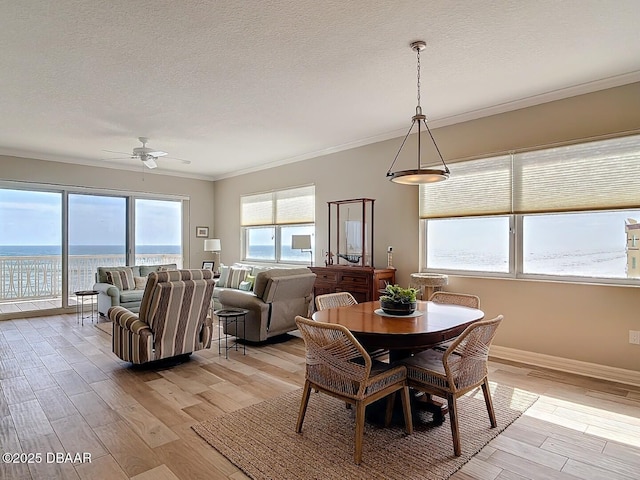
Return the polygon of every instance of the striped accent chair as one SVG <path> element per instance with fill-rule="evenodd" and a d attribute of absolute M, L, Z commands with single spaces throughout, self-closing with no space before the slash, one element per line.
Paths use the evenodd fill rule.
<path fill-rule="evenodd" d="M 202 349 L 210 347 L 212 338 L 212 321 L 208 314 L 215 284 L 212 270 L 175 270 L 149 273 L 147 282 L 138 315 L 120 306 L 111 307 L 108 311 L 108 317 L 113 323 L 113 352 L 121 359 L 135 364 L 139 364 L 190 353 Z"/>

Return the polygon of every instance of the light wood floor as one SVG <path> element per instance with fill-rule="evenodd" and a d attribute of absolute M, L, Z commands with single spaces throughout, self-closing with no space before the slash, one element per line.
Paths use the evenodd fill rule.
<path fill-rule="evenodd" d="M 217 347 L 194 354 L 189 362 L 171 368 L 139 371 L 118 360 L 111 352 L 111 338 L 91 324 L 77 325 L 74 314 L 0 322 L 0 452 L 43 453 L 42 464 L 0 464 L 0 479 L 52 479 L 56 478 L 161 480 L 168 479 L 242 479 L 246 477 L 191 430 L 192 424 L 299 388 L 303 382 L 303 343 L 297 336 L 278 344 L 247 348 L 247 356 L 233 350 L 227 359 L 218 356 Z M 539 393 L 538 402 L 451 478 L 459 480 L 476 479 L 640 479 L 640 389 L 520 366 L 492 362 L 490 379 Z M 46 452 L 91 453 L 91 463 L 47 463 Z"/>

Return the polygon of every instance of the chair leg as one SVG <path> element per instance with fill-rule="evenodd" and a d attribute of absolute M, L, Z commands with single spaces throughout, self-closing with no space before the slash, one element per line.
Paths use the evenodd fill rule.
<path fill-rule="evenodd" d="M 413 432 L 412 416 L 410 400 L 410 394 L 408 386 L 404 386 L 401 392 L 401 397 L 403 406 L 403 410 L 405 425 L 405 430 L 407 434 L 412 434 Z"/>
<path fill-rule="evenodd" d="M 385 424 L 384 422 L 385 427 L 389 427 L 391 424 L 393 413 L 393 409 L 395 404 L 396 392 L 395 391 L 388 395 L 387 400 L 386 410 L 385 417 Z"/>
<path fill-rule="evenodd" d="M 482 388 L 488 413 L 492 428 L 497 428 L 497 423 L 494 408 L 492 402 L 492 400 L 488 382 L 488 380 L 485 376 L 484 382 L 482 384 Z"/>
<path fill-rule="evenodd" d="M 296 432 L 301 433 L 302 426 L 304 419 L 311 391 L 311 385 L 309 381 L 305 380 L 304 388 L 303 389 L 301 403 L 297 422 L 296 427 Z"/>
<path fill-rule="evenodd" d="M 359 400 L 356 404 L 356 418 L 355 441 L 355 448 L 354 459 L 355 463 L 359 465 L 361 462 L 362 456 L 363 436 L 364 432 L 365 410 L 365 403 Z"/>
<path fill-rule="evenodd" d="M 453 440 L 454 452 L 456 456 L 461 456 L 461 444 L 460 440 L 458 420 L 456 400 L 455 396 L 449 393 L 447 396 L 448 407 L 450 418 L 451 427 L 452 435 Z"/>

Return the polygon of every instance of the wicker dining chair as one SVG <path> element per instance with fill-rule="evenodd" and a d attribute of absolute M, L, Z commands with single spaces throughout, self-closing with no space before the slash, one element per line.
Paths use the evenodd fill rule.
<path fill-rule="evenodd" d="M 480 305 L 480 300 L 478 296 L 467 294 L 439 291 L 432 294 L 429 300 L 436 303 L 457 305 L 472 308 L 479 309 Z M 451 345 L 452 341 L 448 341 L 433 348 L 440 350 L 446 350 Z"/>
<path fill-rule="evenodd" d="M 351 293 L 347 292 L 339 292 L 337 293 L 332 293 L 328 294 L 320 295 L 315 298 L 315 302 L 317 310 L 321 311 L 331 308 L 354 305 L 358 303 Z"/>
<path fill-rule="evenodd" d="M 315 298 L 316 309 L 319 311 L 334 308 L 354 305 L 359 304 L 350 292 L 338 292 L 328 294 L 320 295 Z M 369 354 L 372 358 L 378 359 L 388 354 L 390 352 L 386 349 L 381 348 L 379 349 L 371 349 L 367 350 Z"/>
<path fill-rule="evenodd" d="M 439 291 L 432 294 L 429 300 L 436 303 L 450 304 L 463 306 L 478 309 L 480 306 L 480 300 L 478 296 L 467 294 Z"/>
<path fill-rule="evenodd" d="M 504 317 L 500 315 L 494 319 L 479 321 L 467 327 L 461 335 L 444 352 L 434 349 L 427 350 L 400 362 L 407 367 L 407 380 L 409 387 L 447 399 L 455 456 L 461 456 L 461 446 L 456 399 L 478 386 L 482 387 L 491 426 L 494 429 L 497 425 L 488 382 L 488 353 L 497 329 Z"/>
<path fill-rule="evenodd" d="M 406 381 L 406 368 L 401 365 L 394 366 L 373 360 L 362 346 L 347 328 L 340 325 L 317 322 L 297 315 L 296 322 L 305 342 L 306 354 L 306 366 L 305 381 L 296 428 L 296 433 L 302 433 L 302 427 L 312 388 L 355 406 L 356 415 L 354 460 L 356 464 L 361 464 L 365 414 L 366 407 L 373 402 L 388 396 L 385 423 L 387 427 L 391 421 L 394 395 L 390 395 L 401 389 L 406 433 L 411 434 L 413 430 L 408 387 Z"/>

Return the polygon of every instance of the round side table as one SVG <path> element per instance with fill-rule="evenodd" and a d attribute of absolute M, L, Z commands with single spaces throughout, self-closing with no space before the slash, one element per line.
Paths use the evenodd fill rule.
<path fill-rule="evenodd" d="M 100 292 L 93 290 L 82 290 L 80 291 L 75 291 L 74 293 L 76 297 L 76 309 L 77 323 L 81 323 L 83 327 L 85 318 L 90 318 L 92 323 L 97 319 L 98 308 L 97 303 L 97 297 Z M 90 306 L 89 315 L 85 315 L 85 302 Z"/>
<path fill-rule="evenodd" d="M 246 309 L 236 308 L 227 308 L 223 309 L 215 310 L 214 313 L 218 318 L 218 343 L 219 354 L 220 356 L 222 347 L 221 342 L 221 335 L 222 329 L 227 330 L 228 326 L 235 323 L 236 340 L 229 346 L 228 341 L 229 335 L 225 333 L 224 339 L 225 343 L 224 347 L 225 351 L 225 358 L 228 358 L 228 350 L 235 348 L 236 352 L 238 350 L 239 326 L 242 325 L 242 338 L 246 338 L 246 323 L 245 325 L 246 316 L 250 311 Z M 243 355 L 246 355 L 246 344 L 242 342 L 243 350 Z"/>

